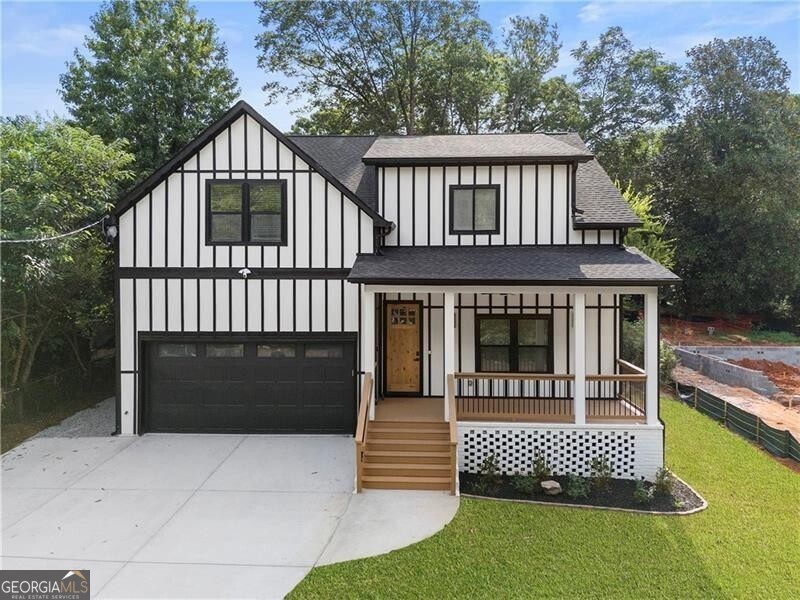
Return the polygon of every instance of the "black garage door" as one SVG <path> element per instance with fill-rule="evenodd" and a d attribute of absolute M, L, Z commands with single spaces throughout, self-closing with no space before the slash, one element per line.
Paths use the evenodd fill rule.
<path fill-rule="evenodd" d="M 332 338 L 308 340 L 294 339 L 245 340 L 219 339 L 189 340 L 183 338 L 148 342 L 146 346 L 145 398 L 142 419 L 143 432 L 262 433 L 308 433 L 353 434 L 355 427 L 355 345 L 352 339 Z"/>

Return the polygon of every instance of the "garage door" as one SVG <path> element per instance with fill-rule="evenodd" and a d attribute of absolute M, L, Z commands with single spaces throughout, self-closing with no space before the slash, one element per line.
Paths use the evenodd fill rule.
<path fill-rule="evenodd" d="M 353 434 L 355 426 L 355 345 L 353 340 L 340 338 L 305 340 L 297 339 L 274 339 L 239 341 L 228 339 L 189 340 L 181 339 L 148 342 L 146 347 L 145 398 L 142 419 L 143 430 L 149 432 L 260 433 L 306 433 Z"/>

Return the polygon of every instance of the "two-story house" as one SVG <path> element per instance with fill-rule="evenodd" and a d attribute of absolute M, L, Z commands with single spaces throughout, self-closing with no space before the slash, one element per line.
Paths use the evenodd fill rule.
<path fill-rule="evenodd" d="M 575 133 L 419 136 L 296 136 L 283 134 L 242 101 L 150 177 L 124 196 L 117 208 L 118 432 L 290 433 L 355 435 L 357 487 L 457 489 L 457 470 L 473 471 L 492 453 L 505 473 L 526 472 L 537 455 L 543 455 L 556 473 L 585 473 L 591 457 L 608 456 L 617 477 L 652 477 L 663 464 L 663 427 L 658 414 L 658 286 L 677 282 L 675 274 L 622 243 L 626 229 L 640 223 L 588 149 Z M 623 296 L 642 296 L 646 326 L 644 365 L 620 361 Z"/>

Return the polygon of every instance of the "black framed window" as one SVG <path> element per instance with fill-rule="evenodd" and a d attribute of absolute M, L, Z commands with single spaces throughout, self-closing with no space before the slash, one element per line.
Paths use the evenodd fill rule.
<path fill-rule="evenodd" d="M 206 188 L 207 205 L 206 224 L 206 238 L 208 244 L 239 245 L 285 245 L 287 234 L 287 200 L 285 180 L 208 180 Z"/>
<path fill-rule="evenodd" d="M 499 201 L 500 191 L 500 186 L 495 184 L 477 184 L 473 185 L 450 185 L 450 234 L 492 234 L 499 233 L 500 209 Z"/>
<path fill-rule="evenodd" d="M 553 373 L 553 365 L 552 318 L 548 315 L 478 315 L 476 331 L 476 358 L 477 372 L 535 373 Z"/>

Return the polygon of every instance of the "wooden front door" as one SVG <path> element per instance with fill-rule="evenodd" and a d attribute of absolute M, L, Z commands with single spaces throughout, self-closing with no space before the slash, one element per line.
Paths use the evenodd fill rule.
<path fill-rule="evenodd" d="M 422 377 L 420 357 L 421 352 L 422 308 L 421 302 L 386 302 L 386 338 L 385 371 L 386 377 L 385 390 L 387 395 L 397 394 L 406 395 L 421 394 Z"/>

